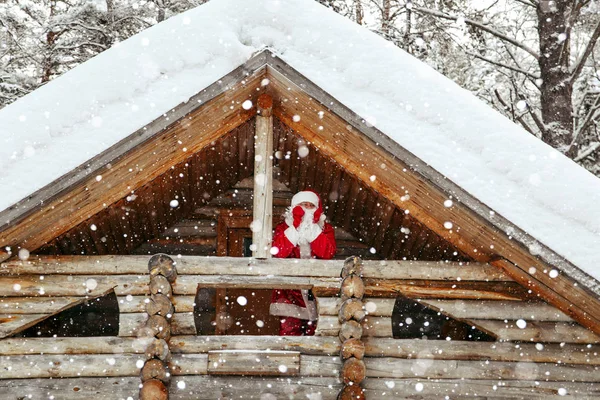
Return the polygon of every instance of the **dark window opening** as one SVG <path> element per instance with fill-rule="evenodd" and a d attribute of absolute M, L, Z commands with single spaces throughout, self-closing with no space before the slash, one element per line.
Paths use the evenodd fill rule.
<path fill-rule="evenodd" d="M 47 318 L 15 335 L 13 337 L 81 337 L 104 336 L 118 336 L 119 328 L 119 310 L 117 297 L 114 291 L 110 291 L 109 293 L 98 297 L 87 299 L 67 309 Z"/>
<path fill-rule="evenodd" d="M 198 335 L 279 335 L 279 317 L 273 316 L 269 314 L 270 305 L 273 289 L 213 288 L 199 287 L 195 298 L 194 313 L 194 321 Z"/>
<path fill-rule="evenodd" d="M 447 340 L 448 337 L 452 340 L 475 341 L 495 341 L 494 337 L 470 325 L 447 316 L 405 297 L 398 297 L 395 302 L 392 317 L 392 325 L 393 337 L 397 339 L 416 339 Z"/>

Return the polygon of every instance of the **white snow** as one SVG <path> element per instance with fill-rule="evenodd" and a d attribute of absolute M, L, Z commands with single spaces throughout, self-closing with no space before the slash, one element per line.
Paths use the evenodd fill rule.
<path fill-rule="evenodd" d="M 418 157 L 516 225 L 594 277 L 600 278 L 600 180 L 531 135 L 437 72 L 376 35 L 311 0 L 212 0 L 204 5 L 172 18 L 119 44 L 0 111 L 0 210 L 8 207 L 66 173 L 197 93 L 243 63 L 259 50 L 269 48 L 289 64 Z"/>

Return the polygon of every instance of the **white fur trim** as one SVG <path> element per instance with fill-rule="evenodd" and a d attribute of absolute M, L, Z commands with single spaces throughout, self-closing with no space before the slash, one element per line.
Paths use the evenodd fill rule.
<path fill-rule="evenodd" d="M 291 201 L 291 206 L 293 207 L 303 202 L 309 202 L 315 205 L 315 207 L 319 207 L 319 199 L 318 195 L 312 192 L 308 191 L 301 191 L 294 195 Z"/>
<path fill-rule="evenodd" d="M 318 320 L 318 314 L 316 304 L 314 301 L 308 301 L 308 290 L 302 290 L 302 295 L 307 307 L 305 308 L 297 305 L 286 303 L 274 303 L 270 304 L 270 309 L 269 311 L 270 315 L 285 317 L 292 317 L 300 319 L 314 321 Z"/>
<path fill-rule="evenodd" d="M 291 224 L 284 232 L 285 235 L 292 244 L 292 245 L 297 246 L 300 238 L 298 233 L 296 229 Z"/>
<path fill-rule="evenodd" d="M 309 313 L 307 309 L 303 307 L 297 305 L 286 303 L 271 303 L 270 306 L 270 315 L 278 316 L 283 317 L 292 317 L 305 320 L 309 320 Z"/>

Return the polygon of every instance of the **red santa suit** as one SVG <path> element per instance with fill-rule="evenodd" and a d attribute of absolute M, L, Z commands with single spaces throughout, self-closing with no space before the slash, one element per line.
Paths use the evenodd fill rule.
<path fill-rule="evenodd" d="M 281 258 L 309 258 L 330 259 L 335 255 L 336 247 L 333 227 L 325 221 L 319 196 L 314 191 L 301 191 L 293 197 L 291 206 L 284 215 L 284 221 L 276 226 L 272 243 L 275 252 L 274 257 Z M 315 329 L 318 316 L 315 302 L 311 292 L 307 290 L 293 290 L 277 289 L 273 291 L 270 309 L 270 314 L 281 317 L 280 335 L 286 336 L 313 335 Z M 311 210 L 305 209 L 300 222 L 298 215 L 294 216 L 294 211 L 303 213 L 295 207 L 306 201 L 310 202 L 317 207 Z"/>

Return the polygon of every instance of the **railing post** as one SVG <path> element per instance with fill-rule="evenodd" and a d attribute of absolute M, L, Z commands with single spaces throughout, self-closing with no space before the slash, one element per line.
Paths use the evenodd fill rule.
<path fill-rule="evenodd" d="M 363 329 L 360 323 L 366 316 L 364 305 L 362 300 L 365 292 L 365 286 L 362 279 L 363 271 L 362 260 L 358 257 L 348 257 L 340 274 L 343 279 L 340 292 L 342 303 L 338 314 L 341 325 L 339 338 L 342 343 L 340 356 L 343 361 L 341 376 L 344 386 L 338 396 L 338 400 L 355 400 L 366 399 L 363 390 L 359 385 L 365 379 L 366 369 L 363 359 L 365 351 L 365 345 L 361 340 Z"/>
<path fill-rule="evenodd" d="M 158 254 L 151 257 L 148 264 L 150 279 L 149 287 L 151 296 L 146 305 L 146 311 L 149 317 L 144 327 L 139 330 L 138 336 L 155 338 L 146 350 L 146 360 L 140 372 L 142 383 L 139 394 L 140 400 L 168 400 L 169 396 L 168 389 L 171 375 L 167 363 L 171 356 L 168 342 L 171 336 L 171 327 L 170 322 L 175 310 L 171 300 L 172 292 L 172 284 L 178 278 L 174 260 L 164 254 Z"/>
<path fill-rule="evenodd" d="M 251 228 L 253 232 L 253 243 L 255 246 L 253 253 L 254 258 L 270 258 L 271 255 L 269 245 L 271 241 L 272 223 L 272 180 L 273 175 L 272 171 L 273 165 L 273 120 L 272 111 L 273 101 L 270 95 L 265 94 L 261 94 L 257 101 L 258 112 L 256 117 L 255 146 L 254 179 L 253 220 Z"/>

